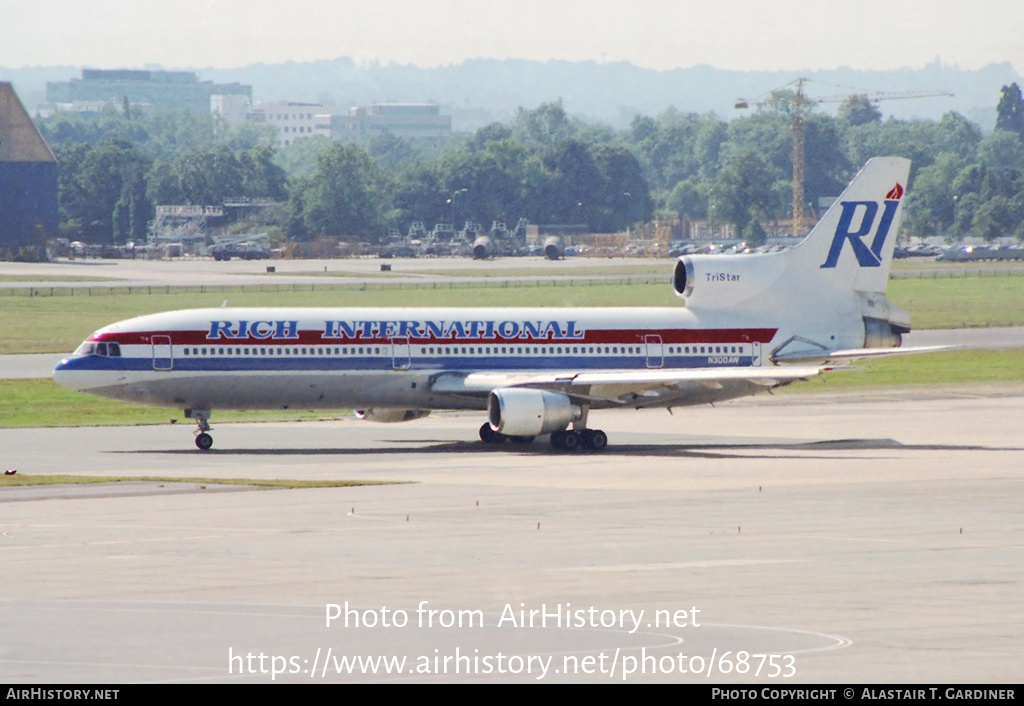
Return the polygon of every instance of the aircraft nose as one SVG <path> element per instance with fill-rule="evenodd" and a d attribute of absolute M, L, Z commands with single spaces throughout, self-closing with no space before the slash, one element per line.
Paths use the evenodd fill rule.
<path fill-rule="evenodd" d="M 56 383 L 70 390 L 81 391 L 81 386 L 73 369 L 72 359 L 64 358 L 55 367 L 52 376 Z"/>

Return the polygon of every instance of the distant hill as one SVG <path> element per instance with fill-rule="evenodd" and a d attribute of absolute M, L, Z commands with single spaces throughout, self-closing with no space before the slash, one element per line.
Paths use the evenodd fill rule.
<path fill-rule="evenodd" d="M 584 120 L 624 129 L 636 114 L 657 115 L 672 105 L 682 112 L 714 112 L 727 119 L 743 114 L 733 108 L 738 96 L 753 100 L 802 76 L 810 79 L 809 96 L 939 89 L 956 94 L 952 97 L 881 101 L 878 106 L 886 117 L 936 120 L 949 111 L 960 112 L 987 131 L 992 129 L 1001 86 L 1024 81 L 1008 63 L 992 64 L 977 70 L 964 70 L 937 62 L 920 69 L 865 71 L 844 68 L 826 71 L 729 71 L 702 66 L 666 71 L 647 70 L 625 62 L 615 63 L 472 59 L 456 65 L 433 68 L 394 64 L 358 64 L 347 57 L 328 61 L 253 65 L 232 69 L 191 68 L 204 80 L 252 85 L 255 99 L 318 102 L 340 109 L 376 102 L 438 102 L 452 115 L 455 131 L 472 131 L 491 122 L 508 120 L 519 106 L 529 108 L 561 98 L 567 113 Z M 0 80 L 10 80 L 30 111 L 45 100 L 45 82 L 80 77 L 80 67 L 36 67 L 13 69 L 0 67 Z M 833 112 L 838 104 L 822 105 L 818 109 Z"/>

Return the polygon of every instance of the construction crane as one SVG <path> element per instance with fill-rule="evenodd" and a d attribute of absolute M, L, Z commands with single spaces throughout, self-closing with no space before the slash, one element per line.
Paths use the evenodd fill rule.
<path fill-rule="evenodd" d="M 886 100 L 933 97 L 953 97 L 952 93 L 939 90 L 919 90 L 915 91 L 863 93 L 858 92 L 810 97 L 804 93 L 804 85 L 811 80 L 805 78 L 799 78 L 794 81 L 770 92 L 767 99 L 759 101 L 748 101 L 743 98 L 736 100 L 735 109 L 746 109 L 751 105 L 762 106 L 777 100 L 781 91 L 795 87 L 791 101 L 793 144 L 792 160 L 793 166 L 793 216 L 792 235 L 797 236 L 802 235 L 804 212 L 804 181 L 806 114 L 809 105 L 823 103 L 844 102 L 858 96 L 873 103 Z"/>

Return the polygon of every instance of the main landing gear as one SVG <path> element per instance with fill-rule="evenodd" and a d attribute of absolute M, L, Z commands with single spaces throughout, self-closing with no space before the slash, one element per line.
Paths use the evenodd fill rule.
<path fill-rule="evenodd" d="M 213 447 L 213 437 L 208 433 L 211 429 L 208 422 L 210 414 L 209 410 L 205 410 L 185 409 L 185 417 L 197 420 L 197 429 L 195 433 L 195 444 L 201 451 L 206 451 Z"/>
<path fill-rule="evenodd" d="M 601 451 L 608 446 L 608 436 L 601 430 L 590 429 L 574 430 L 566 430 L 553 432 L 550 437 L 552 447 L 562 451 L 574 451 L 579 449 Z M 491 444 L 500 444 L 510 439 L 513 443 L 530 444 L 536 437 L 510 436 L 494 431 L 488 422 L 480 426 L 479 435 L 482 441 Z"/>
<path fill-rule="evenodd" d="M 602 430 L 584 429 L 579 431 L 573 430 L 567 430 L 551 433 L 551 444 L 553 448 L 560 450 L 573 451 L 579 448 L 589 450 L 602 451 L 608 446 L 608 437 Z"/>

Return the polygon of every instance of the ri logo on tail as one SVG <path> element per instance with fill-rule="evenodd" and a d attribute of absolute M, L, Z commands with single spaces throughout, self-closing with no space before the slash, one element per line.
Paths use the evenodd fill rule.
<path fill-rule="evenodd" d="M 904 191 L 903 186 L 897 182 L 893 188 L 886 194 L 880 218 L 878 213 L 880 204 L 876 201 L 842 201 L 839 222 L 826 259 L 821 268 L 835 268 L 845 245 L 848 241 L 860 267 L 878 267 L 882 265 L 882 250 L 892 225 Z M 869 246 L 866 242 L 866 238 L 874 229 L 874 235 Z M 879 224 L 875 230 L 876 217 Z M 856 230 L 852 229 L 857 222 Z"/>

